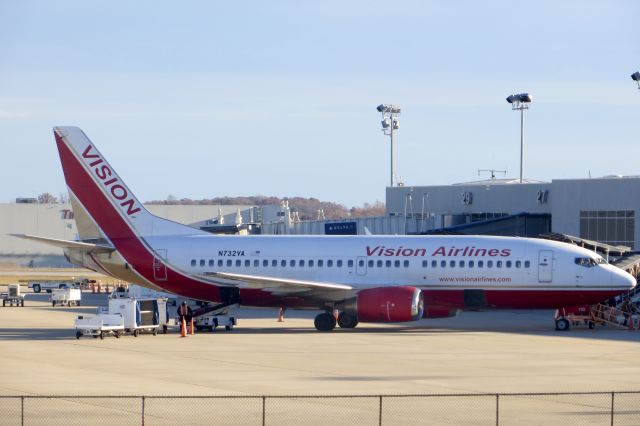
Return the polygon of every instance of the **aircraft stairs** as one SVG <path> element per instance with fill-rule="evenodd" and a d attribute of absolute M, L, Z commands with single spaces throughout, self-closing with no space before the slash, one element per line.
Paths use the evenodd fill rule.
<path fill-rule="evenodd" d="M 596 324 L 600 324 L 620 328 L 637 329 L 636 324 L 638 321 L 638 317 L 627 310 L 624 310 L 617 306 L 610 306 L 603 304 L 597 304 L 590 307 L 590 314 L 592 321 Z"/>

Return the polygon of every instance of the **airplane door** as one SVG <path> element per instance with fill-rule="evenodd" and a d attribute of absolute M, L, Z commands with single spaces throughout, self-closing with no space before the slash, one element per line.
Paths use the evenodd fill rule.
<path fill-rule="evenodd" d="M 549 250 L 540 250 L 539 253 L 538 274 L 538 278 L 539 282 L 551 282 L 553 279 L 553 251 Z"/>
<path fill-rule="evenodd" d="M 167 249 L 159 249 L 155 251 L 153 262 L 153 269 L 154 279 L 157 281 L 167 281 L 167 271 L 165 263 L 167 259 Z"/>
<path fill-rule="evenodd" d="M 356 261 L 356 269 L 357 275 L 363 276 L 366 275 L 367 267 L 366 257 L 358 257 Z"/>

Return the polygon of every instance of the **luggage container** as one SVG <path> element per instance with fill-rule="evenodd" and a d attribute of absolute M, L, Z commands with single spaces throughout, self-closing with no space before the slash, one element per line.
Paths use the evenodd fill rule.
<path fill-rule="evenodd" d="M 124 324 L 122 316 L 118 314 L 97 314 L 99 315 L 85 316 L 78 316 L 75 321 L 76 338 L 78 339 L 83 336 L 92 336 L 96 338 L 100 337 L 102 340 L 106 335 L 111 335 L 118 338 L 125 332 Z"/>
<path fill-rule="evenodd" d="M 52 306 L 63 306 L 65 305 L 70 306 L 74 305 L 76 306 L 80 306 L 81 296 L 81 290 L 74 288 L 68 288 L 64 289 L 53 289 L 52 291 L 51 298 Z"/>
<path fill-rule="evenodd" d="M 123 318 L 125 331 L 130 333 L 137 337 L 139 334 L 144 332 L 156 335 L 159 327 L 166 329 L 167 322 L 166 299 L 163 298 L 149 299 L 125 298 L 109 299 L 109 314 L 120 314 Z"/>

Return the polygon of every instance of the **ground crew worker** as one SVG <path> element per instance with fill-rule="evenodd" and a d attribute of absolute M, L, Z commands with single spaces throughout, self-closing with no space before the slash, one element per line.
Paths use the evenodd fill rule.
<path fill-rule="evenodd" d="M 178 313 L 181 322 L 186 321 L 185 324 L 190 324 L 193 315 L 192 310 L 187 304 L 184 300 L 181 305 L 178 308 Z"/>

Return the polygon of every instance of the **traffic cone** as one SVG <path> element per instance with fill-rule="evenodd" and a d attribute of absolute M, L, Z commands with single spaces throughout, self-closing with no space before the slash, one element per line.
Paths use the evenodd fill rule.
<path fill-rule="evenodd" d="M 181 322 L 181 332 L 180 337 L 185 337 L 187 336 L 186 327 L 186 320 L 183 319 Z"/>
<path fill-rule="evenodd" d="M 195 334 L 194 327 L 194 322 L 193 318 L 191 318 L 190 325 L 190 332 L 189 334 L 193 335 Z"/>
<path fill-rule="evenodd" d="M 284 311 L 282 307 L 280 307 L 279 310 L 278 318 L 277 322 L 284 322 L 284 318 L 283 315 Z"/>

